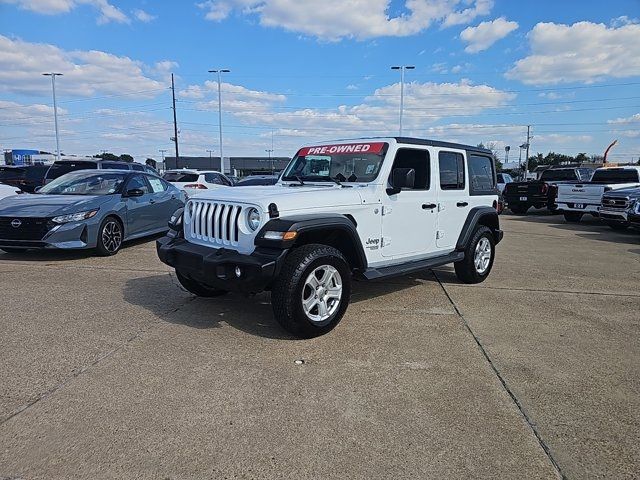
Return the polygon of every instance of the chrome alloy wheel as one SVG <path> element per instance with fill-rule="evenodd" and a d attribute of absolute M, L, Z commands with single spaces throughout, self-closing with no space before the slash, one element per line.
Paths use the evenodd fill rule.
<path fill-rule="evenodd" d="M 481 275 L 485 273 L 489 267 L 491 261 L 492 253 L 492 249 L 491 244 L 488 238 L 482 237 L 477 244 L 475 249 L 474 258 L 474 263 L 477 273 Z"/>
<path fill-rule="evenodd" d="M 120 225 L 117 221 L 113 220 L 109 220 L 104 226 L 102 230 L 102 242 L 106 250 L 110 253 L 115 253 L 120 247 L 122 243 L 122 229 Z"/>
<path fill-rule="evenodd" d="M 339 307 L 342 295 L 342 279 L 337 269 L 330 265 L 323 265 L 318 267 L 310 273 L 305 282 L 302 293 L 302 303 L 304 311 L 308 318 L 313 322 L 322 322 L 328 319 Z"/>

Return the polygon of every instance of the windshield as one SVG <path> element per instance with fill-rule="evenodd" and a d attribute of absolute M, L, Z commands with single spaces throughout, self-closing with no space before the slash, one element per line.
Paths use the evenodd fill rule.
<path fill-rule="evenodd" d="M 181 183 L 186 182 L 197 182 L 199 175 L 194 173 L 182 172 L 167 172 L 161 177 L 165 180 L 169 182 L 177 182 Z"/>
<path fill-rule="evenodd" d="M 78 172 L 64 175 L 56 179 L 47 185 L 41 188 L 37 193 L 41 194 L 64 195 L 107 195 L 119 193 L 127 173 L 96 173 Z"/>
<path fill-rule="evenodd" d="M 282 178 L 287 181 L 306 180 L 313 181 L 370 182 L 376 178 L 380 170 L 387 147 L 385 142 L 370 143 L 330 145 L 315 147 L 306 147 L 300 150 L 286 169 Z"/>
<path fill-rule="evenodd" d="M 55 162 L 49 169 L 46 175 L 46 179 L 56 179 L 61 176 L 67 173 L 74 171 L 88 169 L 97 169 L 97 164 L 94 162 L 87 162 L 80 161 L 76 162 Z"/>
<path fill-rule="evenodd" d="M 638 170 L 632 169 L 611 168 L 609 169 L 596 170 L 591 181 L 593 183 L 610 183 L 614 184 L 619 183 L 631 183 L 640 181 L 639 180 Z"/>
<path fill-rule="evenodd" d="M 578 179 L 574 169 L 555 169 L 553 170 L 545 170 L 541 176 L 541 180 L 545 181 L 554 180 L 576 180 Z"/>

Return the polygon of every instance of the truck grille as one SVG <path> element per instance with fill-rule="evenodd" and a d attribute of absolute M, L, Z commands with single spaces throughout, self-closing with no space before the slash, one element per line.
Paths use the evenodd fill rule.
<path fill-rule="evenodd" d="M 43 239 L 52 226 L 48 218 L 26 217 L 0 217 L 0 239 L 13 240 L 29 240 L 38 241 Z"/>
<path fill-rule="evenodd" d="M 628 200 L 625 198 L 603 197 L 602 202 L 602 206 L 608 209 L 614 209 L 625 210 L 628 208 L 629 204 Z"/>
<path fill-rule="evenodd" d="M 212 201 L 194 200 L 190 200 L 186 209 L 184 231 L 186 239 L 192 238 L 215 245 L 222 246 L 237 246 L 239 239 L 239 219 L 243 206 Z"/>

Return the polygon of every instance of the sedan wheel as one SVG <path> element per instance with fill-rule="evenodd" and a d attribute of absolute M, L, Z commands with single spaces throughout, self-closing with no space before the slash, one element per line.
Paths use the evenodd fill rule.
<path fill-rule="evenodd" d="M 98 233 L 97 246 L 98 254 L 102 256 L 108 256 L 116 254 L 122 246 L 123 236 L 123 230 L 119 221 L 112 217 L 108 217 L 103 223 Z"/>

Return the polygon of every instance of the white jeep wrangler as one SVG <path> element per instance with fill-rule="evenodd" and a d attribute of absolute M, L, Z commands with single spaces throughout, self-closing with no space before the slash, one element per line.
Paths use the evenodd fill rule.
<path fill-rule="evenodd" d="M 336 326 L 346 311 L 350 299 L 352 279 L 374 280 L 453 263 L 459 280 L 468 283 L 482 282 L 491 270 L 495 254 L 495 245 L 503 238 L 496 209 L 498 197 L 494 162 L 490 151 L 469 146 L 412 138 L 378 138 L 339 141 L 306 147 L 299 150 L 274 186 L 234 187 L 199 193 L 171 217 L 169 234 L 156 242 L 160 260 L 175 268 L 178 280 L 188 290 L 198 296 L 211 297 L 234 291 L 249 293 L 271 290 L 275 319 L 287 330 L 297 336 L 310 337 L 326 333 Z"/>

